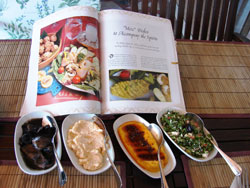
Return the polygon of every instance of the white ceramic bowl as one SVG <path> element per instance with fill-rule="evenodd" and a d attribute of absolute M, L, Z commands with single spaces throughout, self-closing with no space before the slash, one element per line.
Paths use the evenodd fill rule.
<path fill-rule="evenodd" d="M 54 120 L 54 118 L 50 113 L 43 111 L 37 111 L 30 113 L 23 116 L 19 119 L 16 125 L 14 136 L 14 146 L 16 159 L 19 167 L 24 173 L 31 175 L 40 175 L 45 174 L 51 171 L 57 167 L 56 161 L 55 164 L 53 166 L 45 170 L 38 170 L 29 168 L 24 161 L 22 156 L 21 153 L 19 142 L 19 139 L 22 135 L 22 125 L 26 122 L 32 119 L 42 118 L 42 117 L 47 115 L 53 118 Z M 62 150 L 61 139 L 60 134 L 57 134 L 57 144 L 56 148 L 59 159 L 60 159 L 62 154 Z M 59 130 L 57 126 L 58 132 Z"/>
<path fill-rule="evenodd" d="M 209 153 L 208 157 L 204 158 L 198 158 L 193 156 L 189 154 L 180 147 L 177 143 L 173 141 L 166 131 L 164 129 L 161 123 L 160 119 L 162 116 L 164 114 L 169 110 L 173 111 L 178 112 L 181 114 L 185 114 L 187 112 L 183 110 L 182 109 L 173 107 L 168 107 L 170 108 L 166 108 L 159 112 L 157 114 L 156 118 L 157 122 L 163 131 L 164 133 L 175 146 L 180 150 L 187 156 L 192 159 L 198 162 L 205 162 L 210 160 L 214 158 L 217 154 L 217 150 L 215 148 Z M 213 138 L 216 144 L 217 144 L 216 140 Z"/>
<path fill-rule="evenodd" d="M 124 123 L 130 121 L 135 121 L 143 123 L 146 127 L 147 127 L 151 124 L 141 117 L 135 114 L 127 114 L 120 117 L 114 122 L 113 127 L 115 135 L 122 149 L 127 156 L 135 166 L 143 172 L 150 177 L 155 178 L 160 178 L 160 172 L 151 172 L 144 169 L 136 163 L 136 162 L 127 151 L 127 150 L 120 139 L 120 137 L 117 130 L 118 130 L 118 127 Z M 172 152 L 172 151 L 165 140 L 164 139 L 164 144 L 165 150 L 167 154 L 168 158 L 168 162 L 166 166 L 165 166 L 163 170 L 165 175 L 167 175 L 175 168 L 176 164 L 176 160 Z"/>
<path fill-rule="evenodd" d="M 68 155 L 72 163 L 77 170 L 84 174 L 89 175 L 94 175 L 102 173 L 108 169 L 109 169 L 111 165 L 109 161 L 107 156 L 105 157 L 104 166 L 99 169 L 94 171 L 90 171 L 85 169 L 78 163 L 78 159 L 73 151 L 68 147 L 67 142 L 67 135 L 69 127 L 79 120 L 83 120 L 92 121 L 92 117 L 97 116 L 94 114 L 89 114 L 80 113 L 76 114 L 72 114 L 66 117 L 63 122 L 62 127 L 62 134 L 64 145 L 66 149 Z M 107 152 L 108 152 L 110 156 L 112 161 L 114 161 L 115 158 L 114 149 L 110 138 L 109 141 L 109 148 Z"/>

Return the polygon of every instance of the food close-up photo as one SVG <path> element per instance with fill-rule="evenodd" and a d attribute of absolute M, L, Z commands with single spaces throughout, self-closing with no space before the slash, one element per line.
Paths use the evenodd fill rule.
<path fill-rule="evenodd" d="M 167 102 L 171 102 L 171 96 L 170 85 L 169 81 L 168 74 L 164 73 L 153 72 L 137 70 L 117 69 L 109 71 L 110 87 L 110 100 L 139 100 L 154 101 Z"/>

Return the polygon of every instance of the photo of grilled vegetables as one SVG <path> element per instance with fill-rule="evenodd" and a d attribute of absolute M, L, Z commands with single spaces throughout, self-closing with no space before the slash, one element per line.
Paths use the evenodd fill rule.
<path fill-rule="evenodd" d="M 118 69 L 114 69 L 109 71 L 110 85 L 110 101 L 119 100 L 139 100 L 152 101 L 171 102 L 171 97 L 169 81 L 168 74 L 166 73 L 152 72 L 137 70 Z"/>
<path fill-rule="evenodd" d="M 132 80 L 130 81 L 122 81 L 115 84 L 111 87 L 111 91 L 112 95 L 124 98 L 131 99 L 135 99 L 143 96 L 149 92 L 149 83 L 143 80 Z"/>

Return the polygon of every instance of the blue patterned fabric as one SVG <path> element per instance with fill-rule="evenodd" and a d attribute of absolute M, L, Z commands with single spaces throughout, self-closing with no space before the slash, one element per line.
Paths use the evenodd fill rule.
<path fill-rule="evenodd" d="M 91 6 L 99 10 L 100 10 L 100 0 L 0 0 L 0 39 L 30 39 L 32 35 L 32 28 L 35 21 L 40 19 L 60 9 L 72 6 L 82 5 Z"/>

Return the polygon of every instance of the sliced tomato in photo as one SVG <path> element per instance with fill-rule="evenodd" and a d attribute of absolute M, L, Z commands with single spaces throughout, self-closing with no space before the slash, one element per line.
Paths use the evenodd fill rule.
<path fill-rule="evenodd" d="M 120 77 L 122 79 L 129 79 L 130 77 L 130 71 L 126 70 L 125 70 L 121 71 L 119 78 Z"/>
<path fill-rule="evenodd" d="M 78 84 L 82 81 L 81 80 L 80 76 L 77 75 L 73 77 L 72 82 L 74 84 Z"/>
<path fill-rule="evenodd" d="M 58 73 L 61 74 L 64 72 L 64 67 L 62 66 L 61 65 L 58 69 Z"/>

